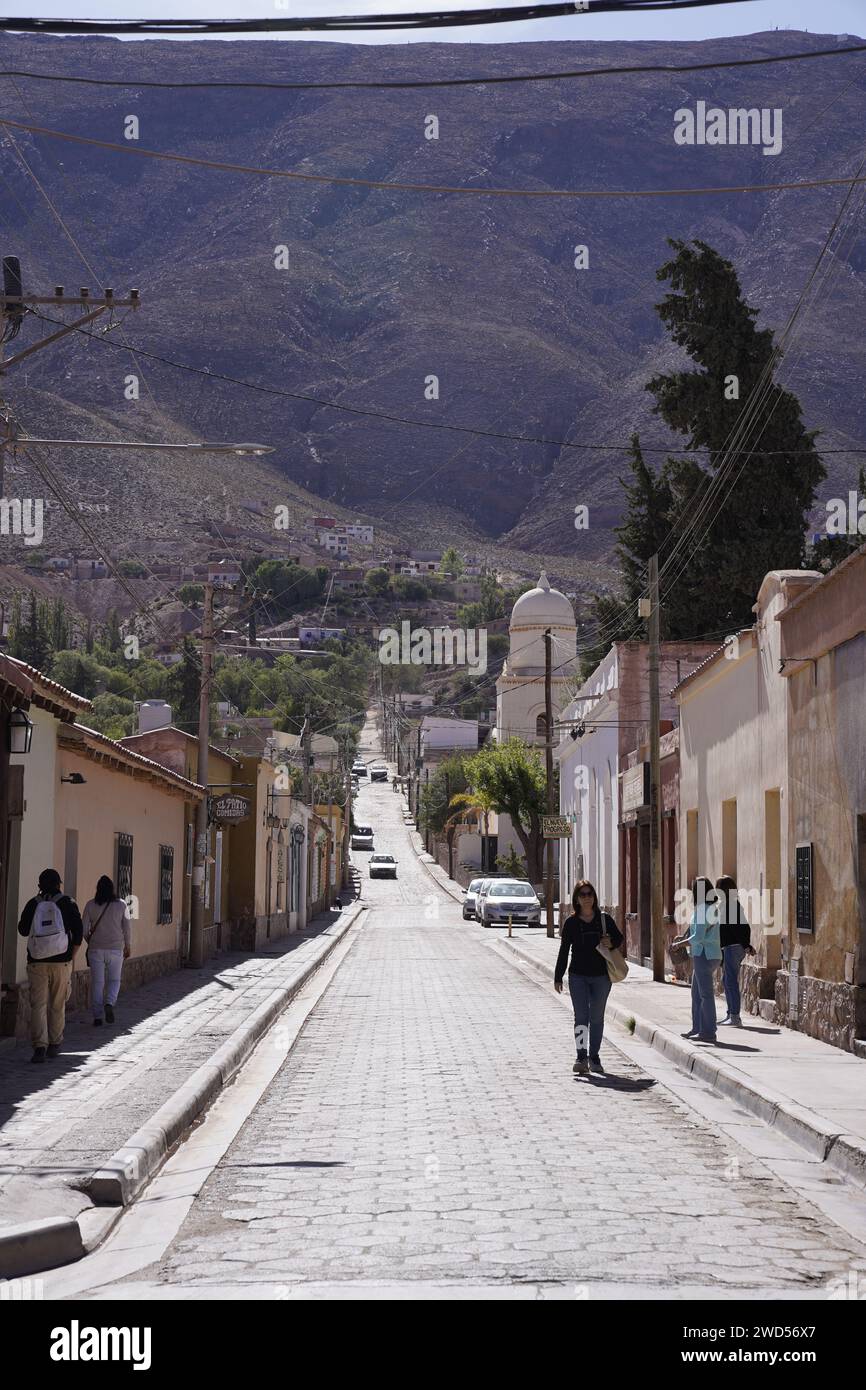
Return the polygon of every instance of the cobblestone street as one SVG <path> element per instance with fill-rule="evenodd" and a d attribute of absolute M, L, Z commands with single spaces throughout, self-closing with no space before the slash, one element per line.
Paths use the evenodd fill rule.
<path fill-rule="evenodd" d="M 387 785 L 363 789 L 357 817 L 376 825 L 376 850 L 394 853 L 400 862 L 397 883 L 366 878 L 366 855 L 357 855 L 368 910 L 347 955 L 264 1097 L 214 1170 L 162 1260 L 136 1276 L 136 1281 L 207 1297 L 208 1286 L 357 1281 L 465 1280 L 474 1284 L 560 1282 L 580 1297 L 597 1282 L 614 1281 L 662 1298 L 684 1285 L 718 1297 L 723 1291 L 818 1292 L 835 1276 L 866 1269 L 866 1249 L 785 1184 L 772 1167 L 739 1147 L 606 1041 L 602 1053 L 606 1076 L 574 1078 L 570 1011 L 551 989 L 527 977 L 497 952 L 492 934 L 467 921 L 412 853 L 401 812 L 402 802 Z"/>

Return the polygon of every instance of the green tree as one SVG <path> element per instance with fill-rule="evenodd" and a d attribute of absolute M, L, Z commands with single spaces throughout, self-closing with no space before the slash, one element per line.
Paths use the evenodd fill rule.
<path fill-rule="evenodd" d="M 112 608 L 107 615 L 103 636 L 105 646 L 112 652 L 120 652 L 122 648 L 122 637 L 119 616 L 116 608 Z"/>
<path fill-rule="evenodd" d="M 183 640 L 181 661 L 172 667 L 167 680 L 168 698 L 172 706 L 172 718 L 174 724 L 188 732 L 195 732 L 198 726 L 201 679 L 201 667 L 198 653 L 189 637 Z"/>
<path fill-rule="evenodd" d="M 464 561 L 454 546 L 450 546 L 445 549 L 441 557 L 438 571 L 440 575 L 456 578 L 463 574 L 464 568 Z"/>
<path fill-rule="evenodd" d="M 388 571 L 383 567 L 377 567 L 368 571 L 365 576 L 365 586 L 368 592 L 372 595 L 382 595 L 388 591 L 390 577 Z"/>
<path fill-rule="evenodd" d="M 531 882 L 539 882 L 543 876 L 542 856 L 544 847 L 541 819 L 546 810 L 546 781 L 544 768 L 539 754 L 515 736 L 502 743 L 488 745 L 463 761 L 464 770 L 470 786 L 488 801 L 492 810 L 499 814 L 507 814 L 523 847 Z"/>
<path fill-rule="evenodd" d="M 526 862 L 512 847 L 507 854 L 496 856 L 496 866 L 511 878 L 523 879 L 527 878 Z"/>
<path fill-rule="evenodd" d="M 203 603 L 204 597 L 204 588 L 202 584 L 189 583 L 185 583 L 178 588 L 177 595 L 182 604 L 189 606 L 196 605 Z"/>

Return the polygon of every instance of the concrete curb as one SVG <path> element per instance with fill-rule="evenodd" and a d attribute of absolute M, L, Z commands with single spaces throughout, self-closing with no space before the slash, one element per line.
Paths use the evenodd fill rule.
<path fill-rule="evenodd" d="M 30 1275 L 52 1267 L 77 1261 L 86 1253 L 77 1219 L 70 1218 L 47 1218 L 4 1228 L 0 1233 L 0 1277 L 7 1279 Z"/>
<path fill-rule="evenodd" d="M 32 1274 L 74 1262 L 93 1250 L 113 1227 L 123 1208 L 130 1203 L 155 1173 L 167 1155 L 238 1070 L 278 1016 L 317 971 L 367 907 L 359 901 L 346 908 L 331 935 L 322 937 L 322 945 L 301 973 L 289 983 L 272 991 L 247 1019 L 130 1139 L 93 1175 L 86 1188 L 91 1198 L 103 1208 L 89 1208 L 74 1219 L 50 1218 L 0 1230 L 0 1279 Z M 104 1211 L 105 1206 L 116 1208 L 110 1215 Z"/>
<path fill-rule="evenodd" d="M 453 881 L 449 879 L 445 871 L 423 847 L 423 842 L 412 818 L 404 822 L 410 832 L 409 837 L 410 843 L 418 861 L 425 869 L 433 880 L 460 904 L 462 904 L 463 894 L 459 887 L 455 887 Z M 428 854 L 428 858 L 423 857 Z"/>
<path fill-rule="evenodd" d="M 607 1008 L 607 1017 L 628 1029 L 634 1036 L 659 1051 L 684 1072 L 702 1081 L 717 1093 L 737 1102 L 742 1108 L 783 1134 L 843 1175 L 861 1186 L 866 1186 L 866 1144 L 857 1136 L 844 1134 L 816 1112 L 799 1105 L 769 1088 L 747 1080 L 720 1058 L 663 1027 L 636 1014 L 633 1010 L 617 1004 L 612 993 Z M 551 967 L 523 949 L 519 941 L 497 938 L 508 951 L 550 982 L 552 978 Z"/>
<path fill-rule="evenodd" d="M 332 936 L 325 938 L 326 948 L 318 952 L 303 971 L 290 984 L 276 988 L 217 1050 L 124 1145 L 91 1177 L 87 1191 L 97 1204 L 128 1205 L 152 1176 L 167 1154 L 235 1074 L 279 1014 L 321 965 L 364 909 L 361 904 L 355 904 L 356 910 L 348 909 Z"/>

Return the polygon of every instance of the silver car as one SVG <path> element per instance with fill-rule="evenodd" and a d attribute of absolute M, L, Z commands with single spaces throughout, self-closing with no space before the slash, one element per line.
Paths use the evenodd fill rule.
<path fill-rule="evenodd" d="M 464 920 L 474 920 L 478 889 L 479 889 L 484 880 L 480 878 L 476 878 L 471 881 L 466 889 L 463 890 L 464 894 L 464 901 L 462 907 L 462 915 Z"/>
<path fill-rule="evenodd" d="M 509 917 L 513 923 L 525 923 L 529 925 L 540 925 L 541 903 L 532 885 L 524 881 L 516 880 L 495 880 L 490 883 L 487 891 L 484 895 L 480 910 L 480 920 L 485 927 L 492 925 L 508 923 Z"/>

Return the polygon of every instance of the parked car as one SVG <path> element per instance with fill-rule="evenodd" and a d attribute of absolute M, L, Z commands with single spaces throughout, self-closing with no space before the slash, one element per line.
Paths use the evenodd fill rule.
<path fill-rule="evenodd" d="M 374 846 L 374 833 L 372 827 L 364 826 L 355 826 L 351 834 L 351 849 L 372 850 Z"/>
<path fill-rule="evenodd" d="M 478 890 L 484 881 L 482 878 L 476 878 L 471 881 L 467 888 L 463 890 L 465 896 L 462 909 L 462 915 L 464 920 L 474 920 L 476 903 Z"/>
<path fill-rule="evenodd" d="M 492 880 L 489 885 L 480 908 L 480 919 L 483 926 L 487 926 L 507 922 L 510 916 L 513 923 L 523 922 L 529 925 L 540 925 L 541 903 L 532 885 L 527 882 L 519 880 Z"/>
<path fill-rule="evenodd" d="M 369 861 L 369 877 L 397 877 L 397 862 L 391 854 L 374 854 Z"/>
<path fill-rule="evenodd" d="M 367 775 L 367 768 L 365 763 L 359 759 L 354 762 L 352 768 L 352 775 L 358 777 Z"/>

